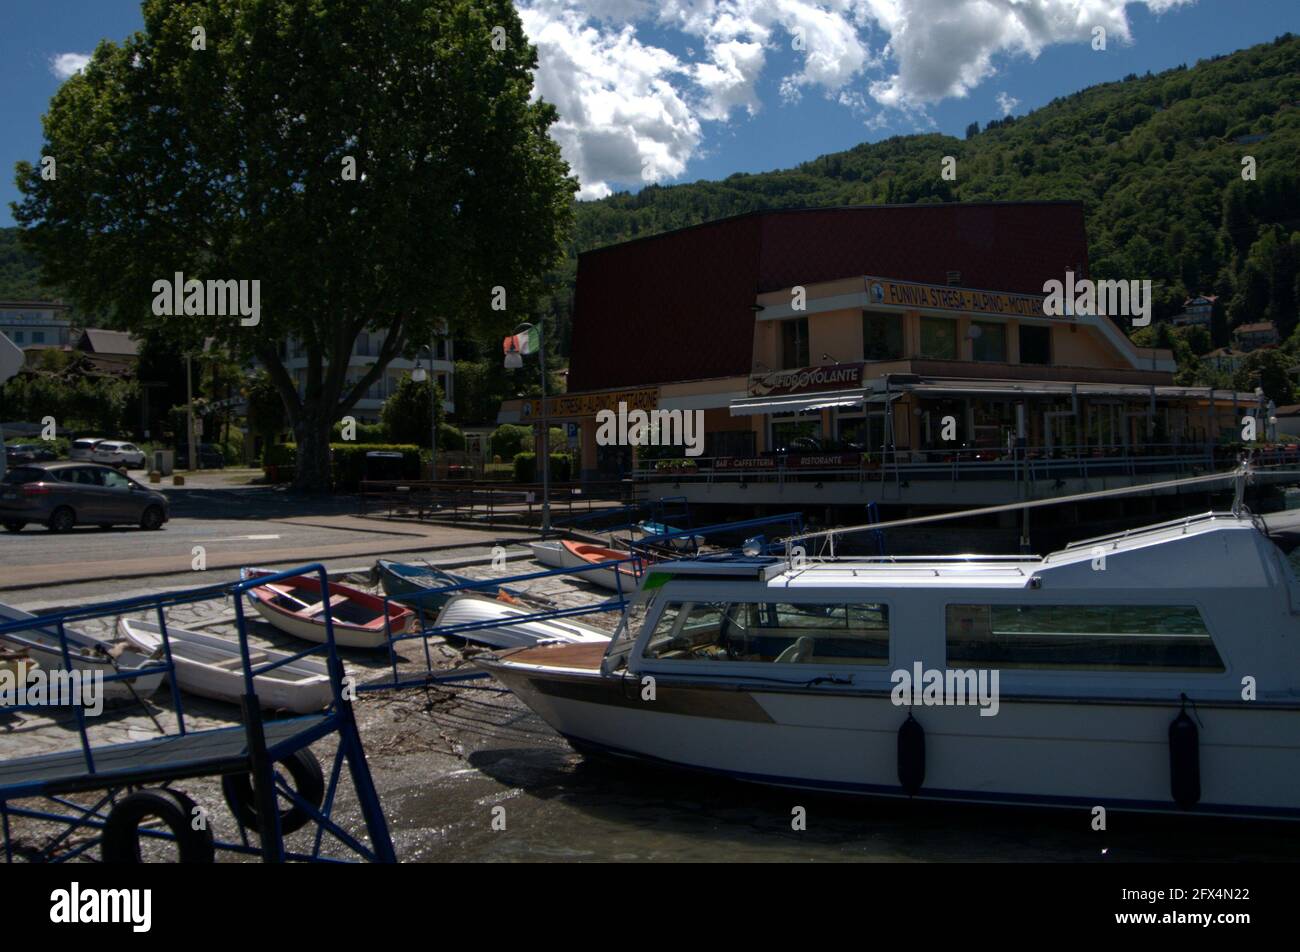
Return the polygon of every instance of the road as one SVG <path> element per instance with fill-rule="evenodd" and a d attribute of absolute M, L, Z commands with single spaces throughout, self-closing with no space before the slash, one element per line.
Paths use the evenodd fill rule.
<path fill-rule="evenodd" d="M 173 518 L 159 531 L 149 532 L 136 528 L 79 527 L 63 535 L 38 527 L 0 536 L 0 591 L 17 591 L 106 580 L 167 578 L 169 584 L 184 586 L 221 580 L 217 574 L 198 582 L 189 577 L 197 571 L 235 570 L 244 565 L 281 566 L 321 561 L 337 565 L 369 564 L 378 556 L 454 551 L 457 560 L 489 558 L 494 545 L 520 541 L 520 532 L 429 525 L 355 516 L 355 501 L 346 497 L 297 497 L 275 489 L 168 488 Z"/>

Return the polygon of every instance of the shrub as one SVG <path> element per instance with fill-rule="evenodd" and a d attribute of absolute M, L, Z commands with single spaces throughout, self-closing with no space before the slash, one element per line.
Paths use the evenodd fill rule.
<path fill-rule="evenodd" d="M 516 482 L 523 483 L 532 483 L 538 481 L 535 453 L 518 453 L 514 461 L 514 477 Z M 554 482 L 566 482 L 571 478 L 572 458 L 569 454 L 552 454 L 550 458 L 550 479 Z"/>
<path fill-rule="evenodd" d="M 401 479 L 418 479 L 420 475 L 420 449 L 413 444 L 387 444 L 331 443 L 331 454 L 333 485 L 336 491 L 355 491 L 365 477 L 366 453 L 373 451 L 402 452 Z"/>
<path fill-rule="evenodd" d="M 340 420 L 334 424 L 331 433 L 331 442 L 343 443 L 348 442 L 377 444 L 388 442 L 388 438 L 383 424 L 379 423 L 370 424 L 357 422 L 353 441 L 344 441 L 342 433 L 343 424 Z"/>
<path fill-rule="evenodd" d="M 511 459 L 523 450 L 525 442 L 530 434 L 530 427 L 509 424 L 503 424 L 495 429 L 492 433 L 490 438 L 491 452 L 505 461 Z"/>
<path fill-rule="evenodd" d="M 451 424 L 443 423 L 439 427 L 439 433 L 438 444 L 440 449 L 450 451 L 465 451 L 466 441 L 463 432 Z"/>

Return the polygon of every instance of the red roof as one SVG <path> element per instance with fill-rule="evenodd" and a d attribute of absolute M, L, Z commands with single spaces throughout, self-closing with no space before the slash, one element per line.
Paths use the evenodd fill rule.
<path fill-rule="evenodd" d="M 1072 269 L 1086 276 L 1088 260 L 1083 207 L 1078 201 L 864 206 L 755 212 L 584 253 L 578 261 L 569 391 L 574 392 L 746 374 L 751 370 L 755 296 L 787 287 L 869 274 L 910 281 L 946 284 L 948 272 L 959 271 L 961 286 L 1041 295 L 1044 282 Z"/>

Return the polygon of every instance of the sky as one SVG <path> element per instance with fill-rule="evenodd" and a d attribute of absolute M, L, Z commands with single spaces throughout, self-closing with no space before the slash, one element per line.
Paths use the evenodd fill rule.
<path fill-rule="evenodd" d="M 517 0 L 516 7 L 539 56 L 535 92 L 556 105 L 561 119 L 551 130 L 581 184 L 580 198 L 591 199 L 654 182 L 670 184 L 790 167 L 823 154 L 896 135 L 930 131 L 962 136 L 969 123 L 1022 114 L 1078 89 L 1133 73 L 1154 72 L 1264 42 L 1284 32 L 1300 33 L 1300 4 L 1292 0 L 704 0 Z M 0 0 L 0 227 L 13 224 L 9 203 L 18 198 L 11 169 L 20 158 L 38 162 L 42 141 L 40 119 L 56 87 L 80 67 L 101 38 L 119 40 L 142 26 L 138 0 Z M 1105 49 L 1096 49 L 1099 28 L 1104 31 Z"/>

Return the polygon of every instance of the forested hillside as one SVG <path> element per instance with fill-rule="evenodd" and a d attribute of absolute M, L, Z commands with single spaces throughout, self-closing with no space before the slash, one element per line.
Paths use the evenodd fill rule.
<path fill-rule="evenodd" d="M 572 283 L 579 251 L 757 209 L 854 204 L 995 200 L 1076 199 L 1085 202 L 1094 277 L 1151 278 L 1156 286 L 1156 318 L 1175 314 L 1189 293 L 1219 294 L 1227 318 L 1216 326 L 1216 339 L 1170 340 L 1167 328 L 1147 334 L 1178 349 L 1186 379 L 1204 378 L 1195 356 L 1223 343 L 1232 324 L 1272 319 L 1287 338 L 1296 330 L 1300 241 L 1300 38 L 1286 34 L 1267 44 L 1171 70 L 1087 88 L 1020 117 L 1009 117 L 968 129 L 965 140 L 937 134 L 902 136 L 815 158 L 793 169 L 673 186 L 657 186 L 579 204 L 567 262 L 552 276 L 550 299 L 543 304 L 562 359 L 569 339 Z M 32 294 L 39 290 L 34 262 L 15 249 L 15 230 L 0 231 L 0 297 Z M 940 176 L 943 156 L 956 158 L 955 182 Z M 1243 158 L 1254 160 L 1255 180 L 1243 180 Z M 489 362 L 497 360 L 495 347 L 471 348 Z M 497 398 L 484 393 L 484 407 Z"/>

